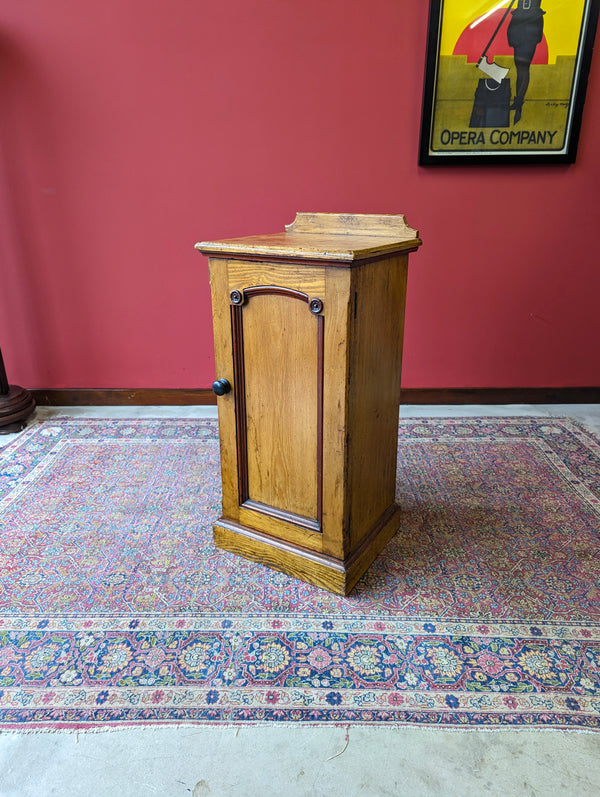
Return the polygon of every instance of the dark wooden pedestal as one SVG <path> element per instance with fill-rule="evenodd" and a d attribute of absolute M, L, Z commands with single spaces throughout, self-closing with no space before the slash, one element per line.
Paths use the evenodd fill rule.
<path fill-rule="evenodd" d="M 35 402 L 30 393 L 20 386 L 10 385 L 8 394 L 4 395 L 0 394 L 0 434 L 6 434 L 20 431 L 26 426 L 27 420 L 35 408 Z"/>
<path fill-rule="evenodd" d="M 22 387 L 8 384 L 1 351 L 0 352 L 0 434 L 6 434 L 21 431 L 26 425 L 27 419 L 35 409 L 35 401 L 32 395 Z"/>

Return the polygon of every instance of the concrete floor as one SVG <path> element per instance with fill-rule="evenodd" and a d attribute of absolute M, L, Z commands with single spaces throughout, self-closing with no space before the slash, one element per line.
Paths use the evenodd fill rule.
<path fill-rule="evenodd" d="M 68 797 L 130 797 L 163 796 L 269 797 L 273 795 L 347 797 L 390 795 L 415 797 L 468 795 L 494 797 L 583 797 L 600 795 L 600 733 L 519 730 L 479 731 L 451 731 L 410 728 L 320 727 L 260 726 L 239 728 L 131 729 L 104 733 L 0 734 L 0 797 L 45 797 L 53 794 Z M 600 436 L 600 405 L 513 405 L 509 406 L 403 406 L 402 417 L 529 415 L 574 417 Z M 125 407 L 67 408 L 38 408 L 37 418 L 71 415 L 103 417 L 193 417 L 214 415 L 214 407 Z M 0 436 L 0 445 L 7 443 L 11 436 Z"/>

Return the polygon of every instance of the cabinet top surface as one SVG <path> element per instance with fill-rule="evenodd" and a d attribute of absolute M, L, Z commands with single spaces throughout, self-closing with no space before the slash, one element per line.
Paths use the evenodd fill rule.
<path fill-rule="evenodd" d="M 312 259 L 350 263 L 368 258 L 389 255 L 398 252 L 415 250 L 421 243 L 417 231 L 408 226 L 404 216 L 388 215 L 355 215 L 298 213 L 294 222 L 286 226 L 286 232 L 196 243 L 196 248 L 204 254 L 214 256 L 232 255 L 254 257 L 260 256 L 271 257 Z"/>

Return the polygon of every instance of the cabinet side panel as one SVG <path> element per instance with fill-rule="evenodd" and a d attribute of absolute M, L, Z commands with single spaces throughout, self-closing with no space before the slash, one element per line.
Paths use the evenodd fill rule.
<path fill-rule="evenodd" d="M 399 410 L 407 267 L 407 254 L 364 265 L 354 272 L 354 299 L 350 370 L 349 404 L 349 476 L 351 549 L 353 550 L 394 504 L 397 456 L 398 414 Z"/>

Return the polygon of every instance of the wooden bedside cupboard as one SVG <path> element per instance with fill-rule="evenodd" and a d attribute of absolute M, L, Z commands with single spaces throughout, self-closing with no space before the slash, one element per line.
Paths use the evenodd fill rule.
<path fill-rule="evenodd" d="M 403 216 L 299 213 L 283 233 L 198 243 L 195 247 L 209 258 L 217 379 L 212 387 L 218 397 L 222 482 L 222 515 L 214 524 L 214 538 L 217 546 L 338 594 L 346 595 L 399 528 L 400 509 L 395 500 L 397 444 L 403 332 L 408 257 L 421 243 L 417 232 L 408 226 Z"/>

